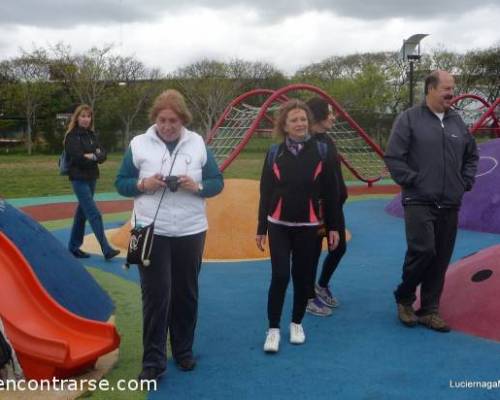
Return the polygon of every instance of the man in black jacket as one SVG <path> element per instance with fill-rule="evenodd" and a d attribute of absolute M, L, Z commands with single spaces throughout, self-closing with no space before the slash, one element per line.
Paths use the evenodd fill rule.
<path fill-rule="evenodd" d="M 398 316 L 401 322 L 408 326 L 415 326 L 418 322 L 436 331 L 447 332 L 451 329 L 438 313 L 440 299 L 444 284 L 445 275 L 454 247 L 458 222 L 458 213 L 464 192 L 471 189 L 474 181 L 478 160 L 477 148 L 474 140 L 460 116 L 450 108 L 455 85 L 453 77 L 447 72 L 438 70 L 431 73 L 425 80 L 425 98 L 424 102 L 403 112 L 395 121 L 385 156 L 385 161 L 393 179 L 402 187 L 402 201 L 404 208 L 407 250 L 403 266 L 402 282 L 394 293 L 398 307 Z M 416 313 L 412 306 L 416 298 L 415 293 L 417 285 L 421 285 L 421 307 Z"/>

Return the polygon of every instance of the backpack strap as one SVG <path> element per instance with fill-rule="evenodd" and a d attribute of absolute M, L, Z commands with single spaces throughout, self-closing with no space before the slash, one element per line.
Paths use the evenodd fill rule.
<path fill-rule="evenodd" d="M 328 149 L 328 147 L 326 143 L 318 140 L 316 140 L 316 143 L 319 154 L 322 161 L 326 161 L 327 157 Z"/>
<path fill-rule="evenodd" d="M 275 162 L 279 152 L 281 144 L 275 143 L 276 144 L 272 144 L 268 152 L 268 165 L 271 169 Z M 316 144 L 320 157 L 323 162 L 327 159 L 328 148 L 327 144 L 321 141 L 317 140 L 316 139 Z"/>
<path fill-rule="evenodd" d="M 268 159 L 268 164 L 269 168 L 272 168 L 273 164 L 274 164 L 278 154 L 281 144 L 275 143 L 276 144 L 272 144 L 268 152 L 268 156 L 267 161 Z"/>

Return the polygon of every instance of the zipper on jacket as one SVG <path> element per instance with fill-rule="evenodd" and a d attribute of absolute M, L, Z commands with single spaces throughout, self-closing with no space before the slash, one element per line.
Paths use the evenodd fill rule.
<path fill-rule="evenodd" d="M 442 189 L 440 198 L 440 202 L 442 205 L 444 193 L 445 188 L 446 168 L 446 157 L 445 152 L 446 144 L 445 131 L 445 127 L 442 119 L 440 121 L 442 133 L 442 150 L 443 168 L 442 185 Z"/>

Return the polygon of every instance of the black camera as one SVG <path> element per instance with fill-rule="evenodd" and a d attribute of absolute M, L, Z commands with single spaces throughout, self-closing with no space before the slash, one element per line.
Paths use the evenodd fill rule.
<path fill-rule="evenodd" d="M 179 177 L 174 175 L 169 175 L 171 176 L 166 176 L 164 179 L 164 181 L 169 189 L 170 191 L 175 192 L 178 190 L 180 184 L 179 179 Z"/>

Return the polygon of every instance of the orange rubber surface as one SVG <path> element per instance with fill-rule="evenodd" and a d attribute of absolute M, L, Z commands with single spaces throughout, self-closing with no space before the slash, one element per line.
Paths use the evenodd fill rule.
<path fill-rule="evenodd" d="M 247 260 L 264 259 L 270 256 L 267 242 L 264 253 L 258 249 L 255 241 L 260 193 L 259 189 L 260 181 L 240 179 L 227 179 L 222 194 L 207 200 L 207 215 L 209 227 L 207 234 L 203 258 L 205 260 Z M 110 235 L 110 242 L 121 249 L 128 249 L 131 225 L 129 221 Z M 83 250 L 100 252 L 96 243 L 93 249 L 85 246 Z M 347 232 L 347 240 L 351 239 L 351 233 Z M 326 240 L 324 244 L 326 250 Z"/>
<path fill-rule="evenodd" d="M 89 320 L 75 315 L 56 303 L 39 282 L 31 267 L 20 251 L 1 231 L 0 233 L 0 315 L 4 323 L 6 333 L 14 348 L 27 379 L 50 379 L 54 377 L 62 378 L 77 374 L 94 365 L 98 357 L 119 347 L 120 339 L 116 330 L 112 324 Z"/>

